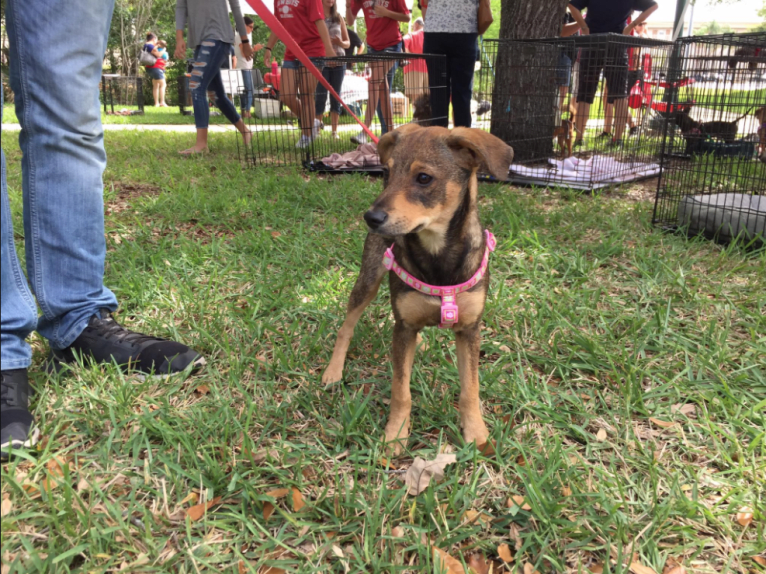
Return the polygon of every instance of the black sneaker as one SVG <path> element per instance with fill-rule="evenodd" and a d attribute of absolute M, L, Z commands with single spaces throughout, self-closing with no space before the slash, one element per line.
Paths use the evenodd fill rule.
<path fill-rule="evenodd" d="M 27 369 L 3 370 L 0 375 L 0 460 L 4 461 L 8 459 L 13 449 L 29 448 L 35 445 L 39 437 L 39 429 L 33 427 L 33 418 L 29 410 L 30 386 L 28 380 Z"/>
<path fill-rule="evenodd" d="M 595 138 L 597 139 L 613 138 L 613 134 L 609 132 L 605 131 L 604 131 Z"/>
<path fill-rule="evenodd" d="M 117 323 L 108 310 L 101 310 L 99 315 L 94 315 L 82 333 L 68 348 L 61 350 L 51 350 L 50 367 L 58 373 L 66 363 L 77 363 L 77 356 L 101 363 L 115 363 L 124 369 L 158 377 L 164 377 L 183 372 L 192 372 L 205 364 L 204 358 L 198 353 L 184 344 L 131 331 Z"/>

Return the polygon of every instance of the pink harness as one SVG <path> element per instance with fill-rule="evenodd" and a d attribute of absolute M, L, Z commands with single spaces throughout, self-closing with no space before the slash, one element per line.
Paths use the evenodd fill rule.
<path fill-rule="evenodd" d="M 448 328 L 453 326 L 458 322 L 459 316 L 458 307 L 456 303 L 456 295 L 468 290 L 477 284 L 485 274 L 488 266 L 490 252 L 495 251 L 496 243 L 494 235 L 485 229 L 486 243 L 486 249 L 480 266 L 474 275 L 466 282 L 453 286 L 433 286 L 418 280 L 398 265 L 395 259 L 393 251 L 394 243 L 387 249 L 383 257 L 383 264 L 388 270 L 393 272 L 410 287 L 424 294 L 441 297 L 441 317 L 440 328 Z"/>

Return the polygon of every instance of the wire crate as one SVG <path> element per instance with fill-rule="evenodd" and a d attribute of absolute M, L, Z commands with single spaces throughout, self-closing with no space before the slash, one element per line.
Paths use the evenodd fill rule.
<path fill-rule="evenodd" d="M 481 66 L 474 83 L 474 99 L 476 103 L 476 127 L 486 129 L 513 147 L 515 154 L 509 177 L 512 182 L 590 189 L 656 176 L 659 172 L 659 157 L 666 118 L 655 108 L 667 88 L 667 67 L 674 44 L 665 41 L 613 34 L 531 40 L 487 40 L 482 43 Z M 622 137 L 613 142 L 609 132 Z"/>
<path fill-rule="evenodd" d="M 766 32 L 684 38 L 679 40 L 669 71 L 671 83 L 679 87 L 667 93 L 668 118 L 663 141 L 662 173 L 659 181 L 653 218 L 654 224 L 666 229 L 680 229 L 694 235 L 701 234 L 724 243 L 739 238 L 752 245 L 761 245 L 766 234 Z"/>
<path fill-rule="evenodd" d="M 305 68 L 300 67 L 291 86 L 285 83 L 281 69 L 264 75 L 265 84 L 256 89 L 252 117 L 245 120 L 254 135 L 248 148 L 240 147 L 240 158 L 251 165 L 266 166 L 282 166 L 301 165 L 313 171 L 336 173 L 358 171 L 379 172 L 380 168 L 374 148 L 362 148 L 355 160 L 338 156 L 357 150 L 366 140 L 359 125 L 341 106 L 335 133 L 332 128 L 333 97 L 322 88 Z M 389 111 L 378 105 L 373 109 L 367 109 L 371 89 L 377 89 L 379 101 L 384 79 L 388 82 L 390 94 L 390 118 L 391 129 L 413 121 L 428 125 L 434 120 L 430 111 L 430 98 L 446 96 L 446 68 L 444 56 L 403 53 L 380 54 L 342 57 L 320 62 L 317 67 L 325 66 L 326 74 L 342 74 L 340 97 L 363 122 L 366 114 L 370 116 L 370 129 L 380 135 L 382 120 L 388 116 Z M 313 140 L 306 145 L 301 136 L 311 136 L 310 122 L 314 118 L 318 119 Z M 409 76 L 412 70 L 421 72 L 416 81 Z M 307 106 L 311 107 L 312 113 L 306 112 Z"/>
<path fill-rule="evenodd" d="M 101 80 L 101 99 L 104 111 L 107 115 L 140 115 L 144 113 L 143 78 L 134 76 L 124 76 L 112 74 L 103 74 Z"/>

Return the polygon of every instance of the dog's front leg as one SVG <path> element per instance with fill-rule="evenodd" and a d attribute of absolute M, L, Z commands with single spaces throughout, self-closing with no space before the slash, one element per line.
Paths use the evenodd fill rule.
<path fill-rule="evenodd" d="M 478 368 L 480 349 L 480 320 L 473 325 L 468 326 L 456 331 L 456 346 L 459 376 L 461 387 L 459 403 L 459 407 L 464 439 L 468 443 L 475 441 L 477 446 L 483 446 L 487 442 L 489 434 L 481 413 L 479 390 L 479 377 Z"/>
<path fill-rule="evenodd" d="M 386 442 L 395 454 L 399 454 L 406 445 L 406 440 L 409 436 L 411 407 L 410 379 L 417 341 L 418 330 L 407 325 L 402 321 L 397 321 L 394 328 L 392 352 L 393 356 L 393 373 L 392 392 L 389 416 L 385 431 L 385 438 Z"/>

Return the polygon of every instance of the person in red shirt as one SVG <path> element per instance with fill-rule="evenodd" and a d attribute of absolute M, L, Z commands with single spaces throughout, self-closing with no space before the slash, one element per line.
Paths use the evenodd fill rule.
<path fill-rule="evenodd" d="M 276 0 L 274 11 L 281 23 L 307 56 L 313 60 L 317 58 L 332 58 L 335 54 L 324 18 L 322 0 Z M 280 100 L 299 118 L 302 134 L 296 146 L 301 149 L 308 147 L 319 134 L 320 123 L 315 114 L 315 93 L 318 80 L 304 68 L 293 53 L 288 49 L 282 62 Z M 264 64 L 270 69 L 272 58 L 272 50 L 278 39 L 276 34 L 272 32 L 267 42 L 264 52 Z"/>
<path fill-rule="evenodd" d="M 367 33 L 368 54 L 373 54 L 385 52 L 402 52 L 402 38 L 399 28 L 399 22 L 410 22 L 409 11 L 404 0 L 347 0 L 347 26 L 353 26 L 359 11 L 363 10 Z M 372 115 L 380 103 L 381 131 L 382 135 L 393 128 L 390 88 L 395 61 L 374 61 L 371 65 L 371 77 L 369 83 L 367 108 L 365 114 L 365 124 L 368 128 L 372 122 Z M 351 141 L 358 144 L 367 143 L 367 134 L 362 130 L 359 135 L 352 137 Z"/>
<path fill-rule="evenodd" d="M 428 85 L 428 72 L 425 60 L 421 58 L 414 58 L 409 64 L 404 66 L 403 70 L 404 76 L 405 94 L 412 104 L 418 96 L 429 94 Z M 403 40 L 404 44 L 405 52 L 416 54 L 423 54 L 424 28 L 424 23 L 422 18 L 417 18 L 413 24 L 411 33 L 405 36 Z"/>

